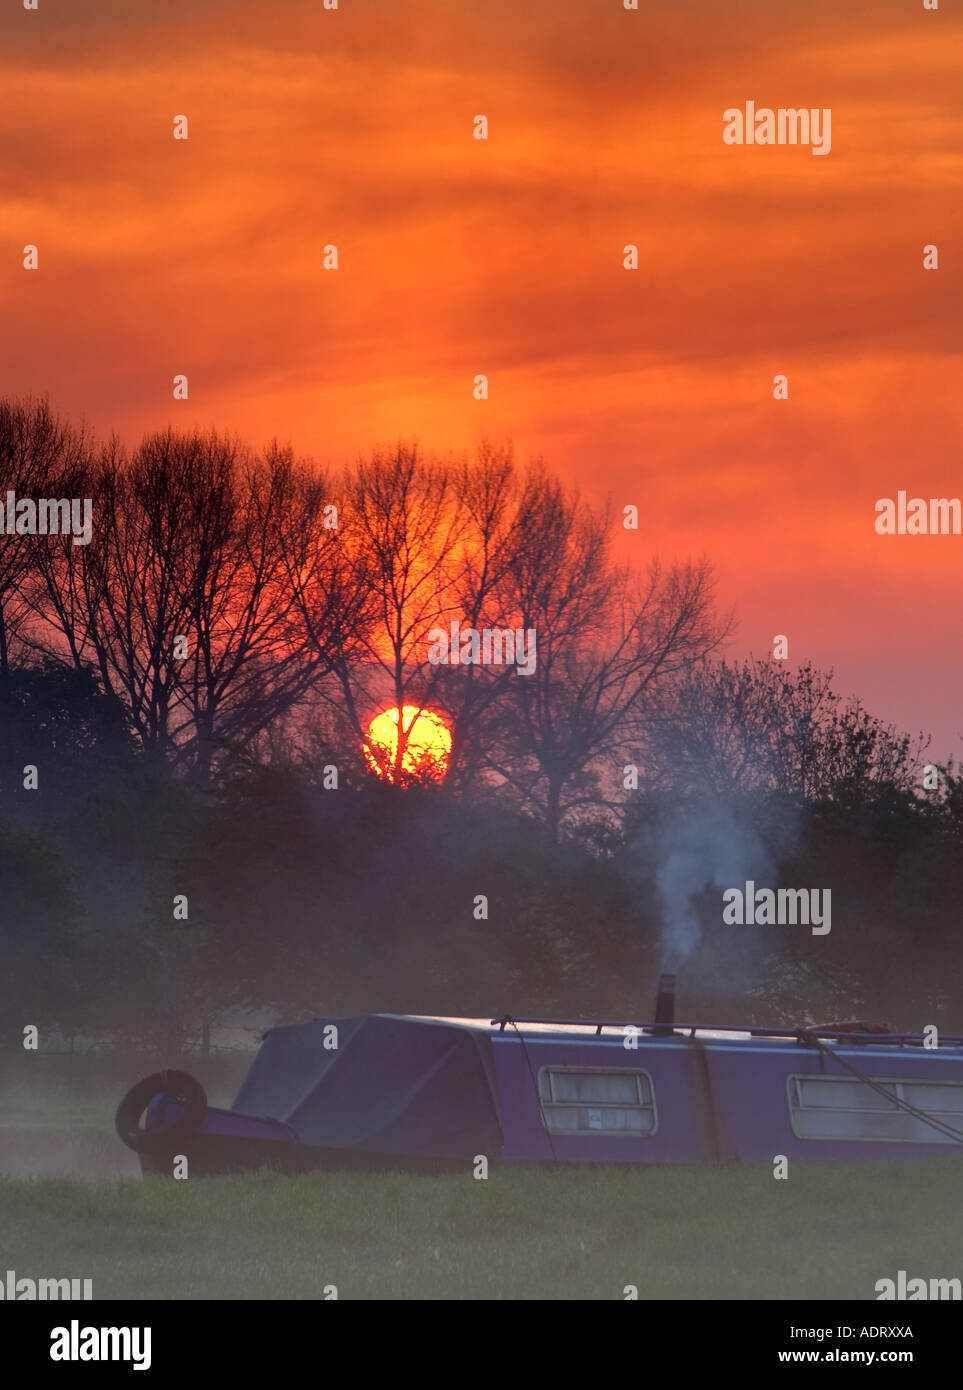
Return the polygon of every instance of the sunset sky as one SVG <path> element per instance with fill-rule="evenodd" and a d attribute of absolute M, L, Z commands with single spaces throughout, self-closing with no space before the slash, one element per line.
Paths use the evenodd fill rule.
<path fill-rule="evenodd" d="M 933 732 L 935 756 L 963 753 L 963 537 L 877 537 L 874 526 L 877 497 L 963 495 L 960 226 L 963 119 L 959 73 L 963 20 L 948 0 L 934 13 L 917 1 L 641 0 L 638 13 L 613 0 L 346 0 L 335 13 L 313 0 L 45 0 L 34 13 L 9 0 L 0 14 L 0 76 L 5 98 L 0 148 L 2 393 L 48 393 L 55 408 L 129 440 L 168 423 L 232 429 L 260 444 L 275 435 L 333 465 L 403 436 L 443 451 L 468 447 L 481 432 L 514 439 L 520 457 L 537 454 L 591 496 L 640 506 L 641 529 L 618 544 L 641 561 L 706 553 L 719 571 L 719 597 L 741 620 L 731 653 L 769 652 L 774 634 L 788 634 L 791 658 L 835 667 L 838 687 L 901 726 Z M 832 151 L 723 145 L 723 110 L 756 105 L 832 108 Z M 172 400 L 172 377 L 187 373 L 191 399 Z M 774 374 L 789 376 L 789 401 L 772 400 Z M 923 246 L 939 246 L 940 270 L 923 271 Z M 487 373 L 491 399 L 473 400 L 472 378 Z M 639 245 L 640 270 L 622 268 L 625 244 Z M 25 244 L 39 246 L 39 271 L 22 269 Z M 338 246 L 339 270 L 322 270 L 322 247 Z M 174 116 L 189 117 L 190 140 L 172 139 Z M 471 138 L 475 115 L 489 117 L 488 142 Z"/>

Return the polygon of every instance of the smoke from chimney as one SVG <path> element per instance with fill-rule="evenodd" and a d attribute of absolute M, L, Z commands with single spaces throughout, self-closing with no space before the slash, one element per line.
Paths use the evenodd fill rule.
<path fill-rule="evenodd" d="M 766 884 L 775 878 L 776 866 L 769 848 L 745 812 L 711 796 L 685 805 L 639 835 L 633 847 L 635 863 L 653 878 L 662 917 L 661 965 L 675 971 L 698 949 L 702 934 L 702 916 L 698 899 L 708 891 L 717 897 L 716 923 L 722 926 L 722 890 L 753 880 Z"/>

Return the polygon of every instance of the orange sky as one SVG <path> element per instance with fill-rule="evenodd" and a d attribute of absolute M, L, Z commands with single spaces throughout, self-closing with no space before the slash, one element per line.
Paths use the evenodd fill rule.
<path fill-rule="evenodd" d="M 917 1 L 641 0 L 637 13 L 612 0 L 343 0 L 337 13 L 308 0 L 48 0 L 29 13 L 10 0 L 0 13 L 0 79 L 6 97 L 0 146 L 2 391 L 48 393 L 56 407 L 128 439 L 168 422 L 229 427 L 260 442 L 275 434 L 332 463 L 400 435 L 459 450 L 484 429 L 547 461 L 590 493 L 641 507 L 642 529 L 626 541 L 642 559 L 707 552 L 742 623 L 732 652 L 768 650 L 774 633 L 789 634 L 791 657 L 835 666 L 839 685 L 902 726 L 933 731 L 935 753 L 963 752 L 962 538 L 877 538 L 872 522 L 878 496 L 963 494 L 959 228 L 963 122 L 958 83 L 963 24 L 948 1 L 934 14 Z M 751 99 L 758 105 L 832 108 L 832 152 L 723 145 L 722 111 Z M 190 401 L 171 400 L 174 373 L 188 373 Z M 940 246 L 941 270 L 922 271 L 924 244 Z M 472 400 L 474 374 L 490 376 L 490 400 Z M 640 270 L 622 269 L 622 246 L 640 246 Z M 771 399 L 775 373 L 789 375 L 790 400 Z M 26 242 L 40 248 L 39 272 L 21 269 Z M 321 270 L 324 244 L 338 244 L 340 269 Z M 172 140 L 172 118 L 189 117 L 190 140 Z M 491 122 L 487 143 L 470 137 L 477 113 Z"/>

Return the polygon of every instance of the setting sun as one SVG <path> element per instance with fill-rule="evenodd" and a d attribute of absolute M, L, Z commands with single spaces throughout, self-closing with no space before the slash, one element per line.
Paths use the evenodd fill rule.
<path fill-rule="evenodd" d="M 376 716 L 369 724 L 363 750 L 369 766 L 380 776 L 392 782 L 427 779 L 441 780 L 447 771 L 452 745 L 452 736 L 446 720 L 437 711 L 406 704 L 401 711 L 401 745 L 399 770 L 399 709 L 393 707 Z"/>

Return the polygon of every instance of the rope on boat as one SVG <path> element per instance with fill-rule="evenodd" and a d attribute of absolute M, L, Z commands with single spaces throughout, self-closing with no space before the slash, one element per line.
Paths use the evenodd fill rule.
<path fill-rule="evenodd" d="M 833 1058 L 841 1065 L 874 1090 L 896 1106 L 959 1143 L 963 1143 L 963 1132 L 955 1129 L 934 1118 L 896 1095 L 874 1080 L 821 1041 L 817 1034 L 807 1029 L 799 1029 L 798 1034 L 800 1041 L 816 1047 L 825 1054 Z"/>
<path fill-rule="evenodd" d="M 530 1059 L 524 1034 L 520 1031 L 514 1019 L 507 1015 L 504 1020 L 513 1027 L 521 1042 L 523 1051 L 532 1081 L 539 1107 L 541 1121 L 549 1140 L 553 1161 L 559 1161 L 552 1133 L 547 1123 L 543 1104 L 536 1076 Z"/>

